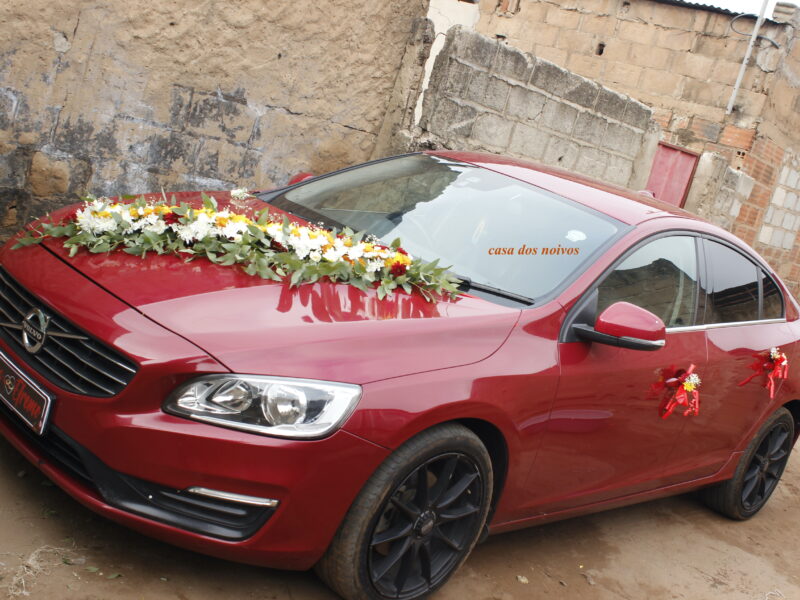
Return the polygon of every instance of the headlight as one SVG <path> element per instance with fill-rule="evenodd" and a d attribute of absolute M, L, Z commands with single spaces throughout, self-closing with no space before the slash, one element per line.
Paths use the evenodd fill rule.
<path fill-rule="evenodd" d="M 194 379 L 178 388 L 163 404 L 164 411 L 176 415 L 259 434 L 290 438 L 321 438 L 333 432 L 351 414 L 361 395 L 361 386 L 350 384 L 289 378 L 241 375 L 210 375 Z"/>

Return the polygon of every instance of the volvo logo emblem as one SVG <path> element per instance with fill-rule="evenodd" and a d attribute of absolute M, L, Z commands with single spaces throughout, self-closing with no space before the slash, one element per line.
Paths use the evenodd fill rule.
<path fill-rule="evenodd" d="M 26 315 L 21 324 L 23 344 L 27 351 L 33 354 L 37 353 L 43 346 L 47 338 L 47 330 L 50 319 L 39 309 L 37 308 L 32 310 Z"/>

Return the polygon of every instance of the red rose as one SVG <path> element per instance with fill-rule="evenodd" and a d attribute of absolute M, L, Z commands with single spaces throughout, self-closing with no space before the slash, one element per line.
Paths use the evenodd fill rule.
<path fill-rule="evenodd" d="M 390 271 L 391 275 L 396 278 L 404 275 L 407 271 L 407 265 L 397 262 L 392 264 Z"/>
<path fill-rule="evenodd" d="M 399 253 L 407 256 L 409 254 L 401 247 L 399 247 L 395 250 Z"/>
<path fill-rule="evenodd" d="M 163 215 L 164 222 L 168 225 L 179 223 L 180 216 L 177 213 L 170 212 Z"/>
<path fill-rule="evenodd" d="M 274 240 L 273 240 L 271 245 L 273 249 L 279 252 L 286 252 L 287 250 L 285 246 L 284 246 L 280 243 Z"/>

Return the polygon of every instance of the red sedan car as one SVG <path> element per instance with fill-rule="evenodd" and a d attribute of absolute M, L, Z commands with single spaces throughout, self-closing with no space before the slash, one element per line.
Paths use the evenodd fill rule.
<path fill-rule="evenodd" d="M 280 226 L 238 216 L 221 193 L 221 206 L 199 208 L 198 194 L 175 194 L 185 206 L 105 204 L 67 208 L 54 215 L 55 222 L 76 222 L 93 253 L 73 246 L 75 229 L 58 229 L 34 246 L 0 251 L 0 433 L 66 492 L 91 509 L 133 529 L 180 546 L 232 560 L 286 569 L 311 568 L 345 598 L 417 598 L 443 585 L 482 536 L 696 489 L 713 508 L 737 520 L 759 512 L 778 483 L 800 427 L 800 389 L 790 363 L 797 358 L 798 305 L 774 271 L 755 252 L 727 231 L 647 197 L 521 161 L 482 154 L 430 152 L 377 161 L 304 181 L 239 203 L 249 209 L 268 206 L 287 216 Z M 333 266 L 294 287 L 254 258 L 248 273 L 235 264 L 242 234 L 260 236 L 273 225 L 272 244 L 283 252 L 282 235 L 306 236 L 294 268 L 318 267 L 351 252 L 353 239 L 370 247 L 348 257 L 367 280 L 385 266 L 390 289 L 339 282 Z M 435 258 L 460 279 L 461 295 L 424 294 L 404 281 L 413 270 L 422 279 Z M 166 230 L 176 252 L 198 253 L 213 226 L 226 233 L 224 258 L 188 262 L 159 245 Z M 133 242 L 116 250 L 97 239 L 140 218 L 138 237 L 164 253 L 148 253 Z M 372 233 L 371 238 L 331 236 L 343 227 Z M 197 208 L 190 232 L 185 205 Z M 320 222 L 310 234 L 294 228 Z M 317 234 L 330 240 L 314 247 Z"/>

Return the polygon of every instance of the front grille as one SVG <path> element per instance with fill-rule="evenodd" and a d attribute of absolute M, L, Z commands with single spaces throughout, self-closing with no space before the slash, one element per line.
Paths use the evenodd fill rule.
<path fill-rule="evenodd" d="M 83 332 L 47 307 L 9 276 L 4 270 L 0 269 L 0 336 L 14 348 L 18 355 L 25 357 L 26 363 L 55 385 L 70 392 L 95 397 L 111 397 L 122 391 L 136 373 L 137 365 L 117 352 Z M 22 341 L 22 321 L 35 309 L 40 309 L 49 320 L 46 337 L 43 346 L 34 354 L 26 350 Z"/>
<path fill-rule="evenodd" d="M 4 420 L 24 441 L 28 446 L 37 450 L 46 460 L 72 478 L 97 493 L 110 505 L 175 527 L 225 540 L 240 541 L 252 536 L 262 527 L 274 512 L 272 508 L 243 504 L 191 494 L 186 491 L 166 487 L 117 472 L 109 467 L 89 451 L 51 424 L 42 436 L 37 435 L 20 421 L 18 417 L 0 401 L 0 420 Z"/>

